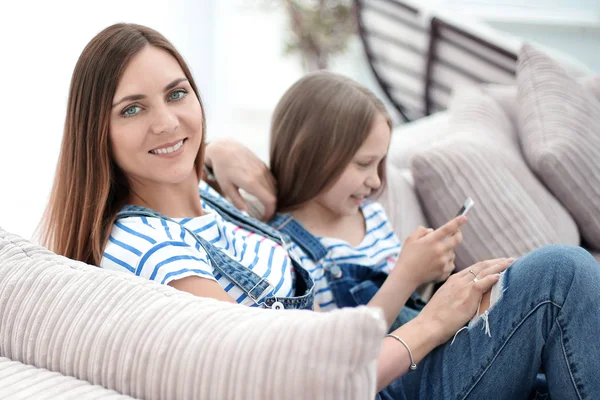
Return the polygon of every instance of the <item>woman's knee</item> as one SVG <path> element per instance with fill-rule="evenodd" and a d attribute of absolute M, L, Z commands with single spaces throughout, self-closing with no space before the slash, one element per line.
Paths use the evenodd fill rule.
<path fill-rule="evenodd" d="M 582 274 L 591 277 L 591 279 L 598 279 L 600 272 L 600 267 L 592 255 L 587 251 L 579 246 L 563 245 L 549 245 L 540 248 L 524 256 L 515 263 L 518 265 L 514 272 L 521 276 L 519 278 L 532 282 L 540 282 L 546 280 L 550 283 L 556 284 L 562 281 L 566 283 L 571 282 L 576 274 Z"/>

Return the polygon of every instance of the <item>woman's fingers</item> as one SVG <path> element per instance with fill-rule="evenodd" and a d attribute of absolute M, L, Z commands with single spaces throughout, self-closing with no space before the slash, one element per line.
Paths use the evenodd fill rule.
<path fill-rule="evenodd" d="M 247 211 L 248 208 L 246 203 L 241 196 L 238 188 L 231 183 L 228 182 L 221 185 L 221 190 L 225 198 L 228 198 L 236 208 L 242 211 Z"/>
<path fill-rule="evenodd" d="M 509 258 L 494 264 L 486 268 L 479 272 L 478 276 L 479 280 L 489 275 L 496 274 L 500 273 L 506 270 L 514 261 L 514 259 Z"/>
<path fill-rule="evenodd" d="M 461 271 L 462 277 L 465 281 L 475 281 L 475 278 L 477 278 L 476 284 L 490 276 L 500 275 L 499 274 L 504 271 L 514 262 L 514 258 L 502 258 L 500 259 L 489 260 L 482 262 L 478 263 L 469 268 Z"/>
<path fill-rule="evenodd" d="M 479 262 L 464 270 L 462 272 L 463 275 L 473 277 L 473 275 L 468 271 L 473 271 L 478 276 L 480 272 L 494 265 L 505 262 L 510 259 L 506 258 L 496 258 L 498 259 L 493 259 L 480 262 Z"/>
<path fill-rule="evenodd" d="M 497 283 L 500 277 L 500 274 L 492 274 L 480 279 L 479 279 L 475 282 L 473 282 L 474 287 L 481 293 L 485 293 L 491 289 L 493 285 Z"/>
<path fill-rule="evenodd" d="M 263 220 L 267 220 L 272 217 L 276 210 L 276 201 L 275 188 L 270 183 L 266 176 L 258 184 L 253 186 L 251 194 L 255 196 L 261 202 L 264 207 L 264 211 Z M 249 190 L 245 189 L 247 192 Z"/>

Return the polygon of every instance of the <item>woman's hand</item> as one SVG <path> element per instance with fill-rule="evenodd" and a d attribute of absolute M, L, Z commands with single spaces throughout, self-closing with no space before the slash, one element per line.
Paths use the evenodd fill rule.
<path fill-rule="evenodd" d="M 446 342 L 473 317 L 477 310 L 481 297 L 499 280 L 499 273 L 507 269 L 513 261 L 512 259 L 496 259 L 478 263 L 467 269 L 452 275 L 447 281 L 435 294 L 418 316 L 393 332 L 407 343 L 411 350 L 414 360 L 417 364 L 430 352 L 438 346 Z M 377 389 L 381 390 L 394 380 L 408 371 L 411 360 L 404 346 L 394 339 L 386 338 L 383 343 L 382 349 L 377 362 Z"/>
<path fill-rule="evenodd" d="M 438 345 L 448 340 L 475 315 L 483 294 L 490 290 L 493 285 L 499 281 L 500 273 L 505 270 L 515 261 L 511 257 L 480 262 L 451 276 L 445 284 L 441 286 L 418 316 L 431 330 L 438 333 Z"/>
<path fill-rule="evenodd" d="M 238 191 L 241 189 L 258 198 L 264 206 L 264 220 L 268 219 L 274 214 L 276 207 L 276 183 L 268 167 L 247 148 L 240 143 L 232 139 L 223 138 L 214 140 L 206 147 L 205 161 L 206 165 L 211 167 L 223 195 L 231 200 L 235 207 L 243 211 L 248 211 L 248 206 Z"/>
<path fill-rule="evenodd" d="M 401 252 L 395 267 L 389 276 L 399 275 L 401 279 L 410 279 L 416 286 L 433 281 L 442 281 L 448 278 L 454 269 L 454 261 L 455 257 L 454 250 L 457 245 L 461 243 L 463 236 L 459 229 L 468 219 L 463 216 L 455 218 L 436 230 L 420 227 L 412 234 L 406 240 L 403 244 Z"/>

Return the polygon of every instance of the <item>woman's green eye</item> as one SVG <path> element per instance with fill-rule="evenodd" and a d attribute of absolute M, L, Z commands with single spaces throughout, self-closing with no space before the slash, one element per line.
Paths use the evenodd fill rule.
<path fill-rule="evenodd" d="M 123 112 L 123 114 L 125 117 L 129 117 L 137 114 L 141 109 L 139 106 L 133 106 L 126 108 Z"/>

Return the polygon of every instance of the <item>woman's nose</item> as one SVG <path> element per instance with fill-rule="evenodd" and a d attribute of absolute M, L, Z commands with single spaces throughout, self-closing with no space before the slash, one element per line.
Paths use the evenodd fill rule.
<path fill-rule="evenodd" d="M 179 125 L 179 121 L 175 113 L 166 105 L 154 110 L 154 120 L 152 126 L 152 133 L 158 134 L 169 133 L 173 132 L 177 129 Z"/>

